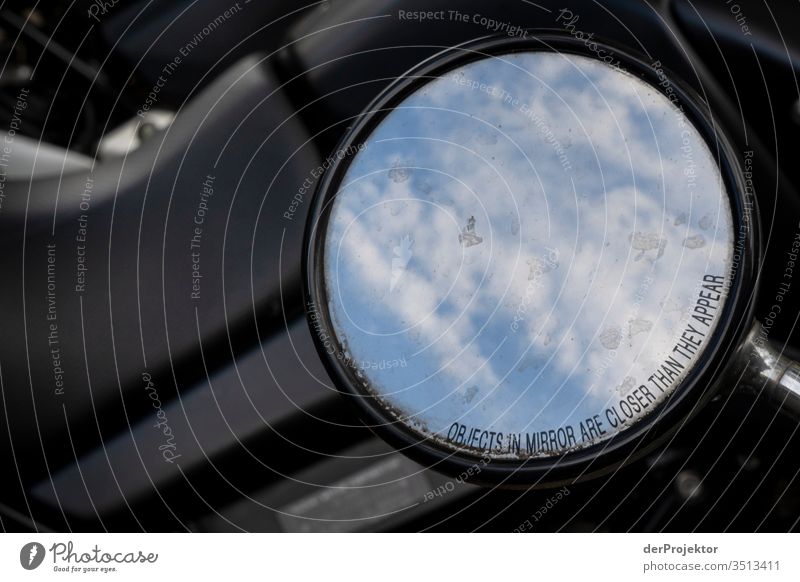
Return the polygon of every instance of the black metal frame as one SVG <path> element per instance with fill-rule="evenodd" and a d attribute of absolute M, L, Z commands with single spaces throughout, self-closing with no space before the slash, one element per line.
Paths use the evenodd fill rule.
<path fill-rule="evenodd" d="M 494 460 L 483 466 L 475 481 L 506 486 L 542 487 L 559 485 L 601 475 L 640 457 L 662 443 L 716 394 L 727 364 L 743 341 L 752 322 L 760 244 L 757 209 L 753 208 L 743 246 L 742 259 L 729 289 L 728 296 L 712 339 L 695 366 L 665 402 L 635 425 L 603 442 L 552 458 L 531 458 L 523 460 Z M 582 40 L 562 33 L 530 31 L 525 37 L 487 37 L 448 49 L 422 63 L 391 84 L 358 118 L 337 147 L 337 151 L 360 144 L 394 107 L 428 81 L 474 60 L 521 51 L 554 51 L 591 57 L 595 56 Z M 456 477 L 482 461 L 474 452 L 451 450 L 408 428 L 371 394 L 354 372 L 341 358 L 341 348 L 332 355 L 327 352 L 308 319 L 317 349 L 337 388 L 355 402 L 362 418 L 374 432 L 416 461 Z M 334 162 L 320 182 L 306 227 L 303 267 L 306 305 L 312 302 L 317 306 L 316 315 L 331 337 L 336 338 L 327 308 L 325 283 L 322 271 L 327 224 L 332 201 L 349 166 L 350 156 Z M 739 233 L 745 219 L 744 179 L 730 143 L 706 104 L 688 85 L 663 70 L 686 116 L 704 137 L 717 160 L 730 197 L 734 232 Z M 666 95 L 657 72 L 643 57 L 609 43 L 592 39 L 592 45 L 613 56 L 621 69 L 642 79 Z"/>

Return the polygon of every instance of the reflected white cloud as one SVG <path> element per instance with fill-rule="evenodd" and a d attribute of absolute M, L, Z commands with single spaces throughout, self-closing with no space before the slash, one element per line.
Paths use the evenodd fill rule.
<path fill-rule="evenodd" d="M 423 87 L 383 120 L 349 168 L 335 202 L 327 235 L 326 271 L 334 329 L 356 363 L 404 358 L 408 366 L 363 371 L 373 389 L 393 411 L 413 418 L 421 435 L 455 436 L 454 423 L 468 428 L 454 446 L 492 447 L 499 457 L 524 453 L 532 434 L 569 427 L 577 436 L 527 450 L 528 454 L 555 454 L 605 438 L 635 422 L 669 394 L 692 363 L 687 360 L 669 388 L 649 387 L 654 399 L 636 390 L 666 361 L 689 322 L 704 275 L 727 276 L 733 239 L 730 207 L 716 162 L 703 139 L 664 96 L 642 81 L 586 57 L 529 52 L 474 62 Z M 638 401 L 640 410 L 615 428 L 607 410 L 628 395 Z M 596 414 L 604 431 L 580 436 Z M 498 90 L 493 92 L 455 81 L 459 78 L 479 81 Z M 493 433 L 493 437 L 468 441 L 471 428 Z M 706 339 L 716 325 L 714 319 L 702 330 Z M 398 276 L 398 248 L 402 248 L 402 277 Z"/>

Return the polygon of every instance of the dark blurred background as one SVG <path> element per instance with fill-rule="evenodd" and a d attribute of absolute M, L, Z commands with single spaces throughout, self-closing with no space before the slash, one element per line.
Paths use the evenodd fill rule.
<path fill-rule="evenodd" d="M 397 10 L 459 10 L 528 28 L 558 30 L 557 11 L 565 7 L 579 16 L 576 27 L 652 61 L 658 60 L 702 96 L 740 152 L 754 151 L 753 177 L 766 246 L 757 311 L 763 318 L 772 303 L 787 249 L 798 228 L 800 105 L 800 4 L 746 0 L 594 1 L 344 0 L 320 1 L 143 0 L 52 2 L 13 1 L 0 4 L 0 132 L 14 131 L 0 181 L 0 467 L 0 528 L 9 531 L 249 531 L 472 530 L 511 531 L 786 531 L 798 529 L 800 494 L 797 425 L 754 394 L 724 391 L 662 449 L 608 477 L 566 486 L 567 494 L 553 501 L 558 489 L 505 490 L 458 483 L 406 459 L 373 436 L 331 386 L 303 321 L 300 258 L 309 194 L 300 200 L 296 217 L 284 217 L 292 198 L 362 110 L 387 84 L 417 63 L 450 46 L 489 34 L 478 22 L 403 22 Z M 203 234 L 203 296 L 190 300 L 193 266 L 187 247 L 200 192 L 210 175 L 214 187 Z M 798 346 L 796 306 L 776 319 L 769 338 L 779 345 Z M 177 459 L 170 463 L 158 445 L 168 423 Z M 48 271 L 48 245 L 54 245 L 55 266 Z M 794 286 L 783 305 L 799 305 Z"/>

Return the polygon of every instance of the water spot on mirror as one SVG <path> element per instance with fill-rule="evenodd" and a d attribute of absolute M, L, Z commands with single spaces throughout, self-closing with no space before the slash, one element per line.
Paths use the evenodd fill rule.
<path fill-rule="evenodd" d="M 395 183 L 401 183 L 406 181 L 411 177 L 412 171 L 413 161 L 406 161 L 396 160 L 388 172 L 389 179 Z"/>
<path fill-rule="evenodd" d="M 635 260 L 639 260 L 646 256 L 649 259 L 654 261 L 662 257 L 667 243 L 666 239 L 655 233 L 645 233 L 637 231 L 629 235 L 629 240 L 633 249 L 641 252 L 635 256 Z M 655 251 L 654 254 L 646 255 L 651 251 Z"/>
<path fill-rule="evenodd" d="M 653 324 L 650 320 L 637 318 L 630 321 L 629 326 L 629 338 L 632 338 L 638 334 L 648 332 L 653 328 Z"/>
<path fill-rule="evenodd" d="M 599 337 L 600 342 L 607 350 L 616 350 L 620 345 L 622 338 L 622 334 L 621 329 L 617 326 L 612 326 L 603 330 Z"/>
<path fill-rule="evenodd" d="M 481 244 L 484 238 L 478 235 L 475 230 L 476 221 L 474 216 L 470 216 L 465 227 L 462 230 L 458 237 L 460 244 L 465 247 L 470 247 Z"/>
<path fill-rule="evenodd" d="M 688 237 L 683 240 L 683 246 L 689 249 L 698 249 L 704 247 L 706 243 L 704 236 L 699 234 Z"/>
<path fill-rule="evenodd" d="M 629 392 L 636 386 L 636 379 L 630 376 L 626 376 L 624 380 L 621 384 L 616 387 L 616 392 L 621 396 L 625 396 Z"/>
<path fill-rule="evenodd" d="M 474 398 L 479 392 L 479 388 L 473 385 L 466 389 L 464 396 L 464 403 L 467 404 L 471 403 Z"/>

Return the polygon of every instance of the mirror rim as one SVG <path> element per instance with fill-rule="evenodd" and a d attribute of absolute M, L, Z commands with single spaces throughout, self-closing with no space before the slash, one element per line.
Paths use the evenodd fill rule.
<path fill-rule="evenodd" d="M 501 484 L 508 486 L 553 486 L 601 475 L 642 456 L 662 443 L 716 394 L 725 366 L 745 337 L 754 316 L 754 299 L 760 244 L 757 204 L 753 197 L 749 224 L 742 247 L 742 256 L 714 334 L 695 365 L 684 380 L 658 408 L 634 425 L 604 441 L 557 456 L 519 460 L 493 459 L 482 468 L 478 482 Z M 304 309 L 315 346 L 336 388 L 356 405 L 362 418 L 371 429 L 399 451 L 424 465 L 455 477 L 473 466 L 481 457 L 473 452 L 448 448 L 406 426 L 365 387 L 352 368 L 335 356 L 343 354 L 327 309 L 327 295 L 323 270 L 326 234 L 333 199 L 353 157 L 349 155 L 334 161 L 320 179 L 311 205 L 306 227 L 303 256 Z M 348 121 L 354 122 L 334 151 L 354 151 L 395 107 L 431 80 L 470 62 L 513 52 L 557 52 L 589 57 L 601 62 L 580 40 L 564 33 L 530 31 L 525 37 L 489 36 L 447 49 L 424 61 L 394 81 L 376 97 L 362 113 Z M 744 221 L 744 177 L 730 140 L 698 93 L 662 65 L 662 69 L 687 119 L 705 140 L 716 160 L 727 190 L 736 238 Z M 665 95 L 658 74 L 644 56 L 593 38 L 593 43 L 615 57 L 621 69 L 637 77 Z M 314 312 L 337 349 L 332 356 L 316 332 L 309 305 L 316 305 Z"/>

